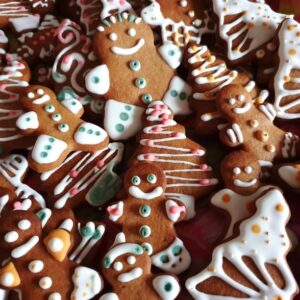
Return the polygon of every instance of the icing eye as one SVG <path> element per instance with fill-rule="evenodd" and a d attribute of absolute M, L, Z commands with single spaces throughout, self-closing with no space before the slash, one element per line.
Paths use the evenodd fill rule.
<path fill-rule="evenodd" d="M 141 68 L 141 64 L 139 60 L 132 60 L 130 63 L 130 69 L 134 71 L 139 71 Z"/>
<path fill-rule="evenodd" d="M 246 172 L 244 173 L 251 174 L 253 172 L 253 168 L 251 166 L 247 166 L 248 167 L 245 167 L 244 171 Z"/>
<path fill-rule="evenodd" d="M 178 246 L 176 246 L 172 248 L 172 252 L 174 256 L 179 256 L 182 252 L 182 247 Z"/>
<path fill-rule="evenodd" d="M 139 255 L 143 253 L 143 247 L 142 247 L 138 245 L 136 245 L 133 252 L 135 252 L 133 253 Z"/>
<path fill-rule="evenodd" d="M 33 99 L 35 96 L 33 92 L 29 92 L 27 95 L 28 98 Z"/>
<path fill-rule="evenodd" d="M 55 111 L 55 107 L 52 105 L 48 105 L 44 107 L 45 111 L 51 113 Z"/>
<path fill-rule="evenodd" d="M 140 215 L 143 217 L 148 217 L 151 213 L 151 207 L 148 205 L 142 205 L 139 210 Z"/>
<path fill-rule="evenodd" d="M 157 177 L 153 174 L 149 174 L 147 177 L 147 181 L 152 184 L 155 184 L 157 181 Z"/>
<path fill-rule="evenodd" d="M 239 101 L 241 102 L 245 101 L 245 96 L 243 95 L 239 95 L 238 98 Z"/>
<path fill-rule="evenodd" d="M 143 95 L 142 96 L 142 101 L 146 104 L 147 104 L 151 103 L 153 98 L 152 98 L 151 94 L 145 94 Z"/>
<path fill-rule="evenodd" d="M 59 124 L 58 127 L 59 131 L 63 132 L 67 132 L 69 130 L 69 126 L 67 124 L 63 123 L 61 124 Z"/>
<path fill-rule="evenodd" d="M 135 185 L 139 185 L 141 182 L 141 181 L 140 177 L 136 176 L 134 176 L 133 178 L 132 176 L 131 183 Z"/>
<path fill-rule="evenodd" d="M 147 255 L 152 255 L 153 251 L 153 249 L 151 245 L 152 244 L 147 243 L 143 243 L 142 246 L 144 250 L 149 254 Z"/>
<path fill-rule="evenodd" d="M 120 271 L 123 269 L 123 264 L 120 262 L 115 262 L 113 266 L 114 269 L 119 272 Z"/>
<path fill-rule="evenodd" d="M 132 37 L 136 36 L 136 30 L 134 28 L 130 28 L 128 31 L 128 35 Z"/>
<path fill-rule="evenodd" d="M 31 222 L 29 220 L 25 219 L 24 220 L 20 220 L 17 225 L 19 229 L 25 231 L 23 230 L 28 230 L 31 226 Z"/>
<path fill-rule="evenodd" d="M 4 237 L 4 240 L 8 243 L 13 243 L 18 240 L 19 236 L 19 234 L 15 231 L 11 231 L 7 233 L 6 233 Z"/>
<path fill-rule="evenodd" d="M 110 268 L 111 264 L 111 259 L 109 257 L 105 257 L 103 260 L 103 267 L 107 269 Z"/>
<path fill-rule="evenodd" d="M 61 120 L 61 115 L 59 114 L 53 114 L 51 117 L 53 121 L 57 121 L 56 122 Z"/>
<path fill-rule="evenodd" d="M 127 259 L 128 264 L 132 265 L 136 262 L 136 258 L 133 256 L 129 256 Z"/>
<path fill-rule="evenodd" d="M 164 264 L 170 263 L 169 262 L 170 260 L 168 255 L 163 255 L 160 257 L 160 261 Z"/>
<path fill-rule="evenodd" d="M 234 105 L 236 103 L 236 99 L 232 98 L 231 97 L 228 101 L 228 102 L 230 105 Z"/>
<path fill-rule="evenodd" d="M 235 175 L 239 175 L 241 173 L 241 169 L 237 167 L 233 169 L 233 172 Z"/>
<path fill-rule="evenodd" d="M 109 35 L 109 39 L 112 41 L 116 41 L 118 38 L 118 37 L 116 33 L 112 33 Z"/>
<path fill-rule="evenodd" d="M 38 95 L 40 95 L 40 96 L 45 94 L 44 90 L 40 89 L 37 90 Z"/>

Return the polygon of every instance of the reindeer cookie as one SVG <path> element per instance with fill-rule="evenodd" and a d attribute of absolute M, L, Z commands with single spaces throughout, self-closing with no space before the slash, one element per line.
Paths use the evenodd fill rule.
<path fill-rule="evenodd" d="M 102 281 L 100 275 L 94 270 L 84 267 L 68 258 L 68 255 L 72 247 L 74 242 L 72 234 L 73 222 L 71 218 L 65 219 L 55 228 L 48 232 L 44 232 L 43 226 L 45 227 L 49 218 L 49 210 L 40 212 L 36 215 L 31 212 L 21 211 L 14 211 L 0 219 L 0 243 L 1 249 L 9 254 L 10 258 L 0 269 L 0 287 L 9 290 L 18 289 L 23 299 L 43 299 L 47 300 L 52 299 L 91 299 L 102 290 Z"/>
<path fill-rule="evenodd" d="M 162 170 L 154 164 L 142 162 L 135 165 L 128 170 L 125 176 L 124 183 L 124 187 L 128 196 L 125 200 L 108 207 L 108 211 L 110 220 L 122 225 L 122 230 L 126 236 L 126 240 L 130 242 L 137 243 L 143 246 L 151 257 L 153 265 L 159 268 L 172 273 L 178 274 L 186 270 L 189 266 L 191 258 L 182 241 L 176 235 L 174 224 L 184 218 L 186 210 L 184 205 L 176 200 L 168 199 L 164 194 L 166 187 L 166 179 Z"/>
<path fill-rule="evenodd" d="M 176 298 L 180 291 L 178 280 L 174 275 L 153 275 L 151 272 L 151 260 L 148 254 L 143 247 L 137 244 L 126 242 L 125 237 L 123 233 L 119 233 L 117 236 L 114 244 L 105 256 L 102 265 L 102 272 L 107 281 L 110 283 L 113 289 L 113 293 L 108 293 L 103 295 L 99 300 L 121 300 L 129 299 L 136 300 L 144 298 L 149 299 L 157 299 L 172 300 Z"/>
<path fill-rule="evenodd" d="M 174 120 L 174 116 L 168 106 L 161 101 L 154 101 L 148 105 L 143 117 L 143 121 L 144 127 L 139 136 L 138 135 L 139 144 L 133 156 L 135 161 L 144 161 L 154 163 L 164 171 L 167 182 L 165 193 L 166 196 L 183 202 L 186 208 L 186 219 L 192 219 L 195 215 L 195 200 L 199 199 L 203 196 L 209 194 L 217 185 L 218 179 L 214 177 L 212 168 L 206 164 L 205 159 L 206 150 L 200 145 L 189 139 L 186 135 L 184 127 L 179 124 Z"/>
<path fill-rule="evenodd" d="M 239 147 L 246 151 L 256 155 L 261 165 L 272 166 L 272 160 L 285 160 L 294 158 L 299 152 L 299 137 L 290 133 L 282 130 L 276 127 L 273 123 L 276 113 L 274 107 L 269 103 L 260 105 L 256 107 L 253 103 L 250 95 L 245 88 L 239 85 L 228 85 L 221 90 L 218 96 L 217 103 L 217 107 L 222 116 L 230 123 L 220 131 L 220 138 L 223 143 L 230 147 Z"/>
<path fill-rule="evenodd" d="M 150 5 L 144 8 L 141 12 L 141 16 L 145 22 L 153 27 L 160 27 L 160 31 L 162 36 L 162 45 L 159 49 L 159 53 L 171 68 L 175 69 L 180 65 L 182 58 L 182 50 L 188 43 L 192 41 L 199 44 L 201 40 L 201 36 L 206 33 L 213 32 L 209 27 L 210 19 L 201 1 L 187 0 L 180 1 L 174 0 L 170 1 L 156 0 L 152 0 Z"/>
<path fill-rule="evenodd" d="M 296 281 L 292 274 L 285 258 L 290 248 L 290 241 L 286 232 L 286 224 L 289 218 L 290 214 L 289 208 L 281 192 L 277 189 L 270 189 L 257 199 L 256 204 L 256 213 L 249 218 L 242 222 L 239 228 L 239 234 L 234 238 L 218 246 L 214 251 L 212 255 L 212 260 L 209 266 L 198 274 L 190 278 L 186 282 L 186 287 L 194 299 L 244 299 L 248 298 L 255 299 L 293 299 L 298 290 Z"/>
<path fill-rule="evenodd" d="M 144 110 L 145 106 L 153 100 L 162 99 L 171 107 L 175 114 L 185 115 L 190 113 L 187 100 L 190 92 L 190 87 L 180 78 L 176 76 L 174 72 L 164 61 L 158 53 L 154 43 L 152 30 L 142 19 L 127 13 L 121 13 L 102 20 L 102 24 L 98 28 L 94 39 L 96 55 L 103 64 L 98 66 L 89 72 L 86 77 L 86 86 L 88 91 L 94 94 L 101 95 L 106 102 L 105 107 L 105 113 L 104 126 L 110 137 L 115 140 L 126 139 L 136 134 L 141 127 L 141 116 Z"/>
<path fill-rule="evenodd" d="M 29 163 L 32 168 L 39 172 L 49 171 L 60 165 L 64 161 L 68 154 L 74 150 L 89 151 L 94 151 L 103 149 L 107 147 L 108 141 L 106 132 L 101 128 L 91 123 L 85 122 L 79 118 L 83 113 L 83 108 L 79 101 L 75 100 L 66 100 L 60 103 L 56 99 L 55 95 L 50 89 L 40 86 L 30 86 L 24 92 L 24 96 L 20 99 L 21 103 L 28 112 L 19 117 L 16 124 L 23 134 L 38 136 L 35 144 L 29 156 Z"/>

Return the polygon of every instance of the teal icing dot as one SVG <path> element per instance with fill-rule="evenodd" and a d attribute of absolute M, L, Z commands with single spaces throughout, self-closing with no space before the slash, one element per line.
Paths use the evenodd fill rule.
<path fill-rule="evenodd" d="M 49 142 L 53 143 L 55 140 L 54 138 L 50 137 L 49 140 Z"/>
<path fill-rule="evenodd" d="M 141 89 L 145 88 L 147 83 L 145 79 L 142 77 L 140 77 L 135 80 L 135 84 L 137 88 Z"/>
<path fill-rule="evenodd" d="M 152 174 L 149 174 L 147 177 L 147 181 L 152 184 L 156 183 L 157 179 L 156 175 Z"/>
<path fill-rule="evenodd" d="M 144 249 L 148 254 L 148 255 L 152 255 L 153 251 L 153 249 L 151 245 L 152 244 L 147 243 L 143 243 L 142 246 Z"/>
<path fill-rule="evenodd" d="M 178 96 L 178 92 L 176 90 L 172 90 L 170 93 L 173 98 L 174 96 L 174 98 Z"/>
<path fill-rule="evenodd" d="M 164 264 L 168 263 L 170 261 L 168 255 L 163 255 L 160 257 L 160 261 Z"/>
<path fill-rule="evenodd" d="M 141 68 L 141 64 L 139 60 L 132 60 L 129 65 L 131 70 L 135 71 L 139 71 Z"/>
<path fill-rule="evenodd" d="M 111 263 L 111 261 L 109 257 L 105 257 L 103 260 L 103 264 L 104 268 L 108 269 L 110 267 Z"/>
<path fill-rule="evenodd" d="M 126 105 L 125 108 L 125 110 L 130 111 L 132 110 L 132 107 L 128 105 Z"/>
<path fill-rule="evenodd" d="M 139 210 L 140 215 L 143 217 L 148 217 L 151 213 L 151 207 L 148 205 L 142 205 Z"/>
<path fill-rule="evenodd" d="M 40 156 L 44 158 L 46 158 L 48 155 L 48 153 L 46 152 L 41 152 Z"/>
<path fill-rule="evenodd" d="M 166 292 L 170 292 L 171 291 L 173 287 L 171 283 L 169 282 L 165 284 L 164 288 Z"/>
<path fill-rule="evenodd" d="M 120 114 L 120 119 L 123 121 L 127 121 L 129 119 L 129 115 L 127 113 L 123 112 Z"/>
<path fill-rule="evenodd" d="M 133 176 L 131 179 L 131 183 L 135 185 L 139 185 L 141 182 L 141 181 L 140 177 L 136 176 Z"/>
<path fill-rule="evenodd" d="M 168 53 L 169 56 L 174 56 L 175 55 L 175 51 L 173 50 L 169 50 Z"/>
<path fill-rule="evenodd" d="M 117 124 L 115 127 L 118 132 L 123 132 L 125 129 L 124 125 L 120 124 Z"/>
<path fill-rule="evenodd" d="M 137 245 L 136 245 L 134 249 L 134 254 L 138 254 L 138 255 L 143 253 L 143 248 L 141 246 Z"/>
<path fill-rule="evenodd" d="M 172 249 L 172 252 L 174 256 L 177 256 L 181 254 L 182 252 L 182 247 L 177 245 L 178 246 L 174 246 Z"/>
<path fill-rule="evenodd" d="M 43 211 L 39 211 L 37 214 L 37 216 L 41 221 L 46 217 L 46 213 Z"/>
<path fill-rule="evenodd" d="M 25 120 L 28 122 L 31 120 L 30 116 L 29 118 L 28 116 Z"/>
<path fill-rule="evenodd" d="M 187 94 L 185 92 L 181 92 L 179 96 L 180 100 L 185 100 L 187 98 Z"/>
<path fill-rule="evenodd" d="M 99 231 L 101 230 L 96 229 L 92 237 L 94 240 L 99 240 L 102 236 L 101 232 Z"/>
<path fill-rule="evenodd" d="M 146 238 L 150 236 L 151 234 L 151 230 L 149 226 L 145 225 L 144 225 L 139 229 L 139 233 L 142 237 Z"/>
<path fill-rule="evenodd" d="M 96 136 L 100 136 L 101 134 L 101 132 L 100 131 L 96 131 L 95 134 Z"/>
<path fill-rule="evenodd" d="M 81 236 L 85 237 L 89 237 L 93 235 L 93 232 L 91 228 L 87 227 L 83 227 L 80 231 Z"/>
<path fill-rule="evenodd" d="M 51 150 L 52 148 L 52 146 L 51 145 L 47 145 L 43 148 L 46 150 Z"/>
<path fill-rule="evenodd" d="M 92 129 L 88 129 L 87 132 L 88 134 L 92 134 L 93 132 L 93 130 Z"/>
<path fill-rule="evenodd" d="M 92 79 L 92 81 L 94 84 L 98 84 L 100 82 L 100 78 L 96 76 L 95 75 Z"/>
<path fill-rule="evenodd" d="M 44 107 L 44 108 L 46 112 L 50 112 L 50 113 L 55 111 L 55 107 L 52 105 L 48 105 Z"/>
<path fill-rule="evenodd" d="M 152 100 L 153 99 L 151 95 L 152 94 L 144 94 L 142 97 L 142 101 L 147 104 L 149 104 Z"/>
<path fill-rule="evenodd" d="M 80 127 L 79 130 L 79 132 L 85 132 L 86 129 L 84 127 Z"/>
<path fill-rule="evenodd" d="M 76 105 L 76 103 L 77 102 L 73 101 L 72 100 L 71 105 Z"/>

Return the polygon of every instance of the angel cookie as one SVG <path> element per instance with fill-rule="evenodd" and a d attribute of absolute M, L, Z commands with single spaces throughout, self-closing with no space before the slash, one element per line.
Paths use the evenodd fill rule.
<path fill-rule="evenodd" d="M 212 168 L 206 164 L 205 159 L 206 150 L 202 146 L 191 140 L 186 135 L 185 128 L 176 122 L 173 114 L 169 107 L 161 101 L 154 101 L 148 105 L 143 117 L 144 128 L 138 136 L 139 144 L 133 156 L 134 161 L 144 161 L 154 163 L 164 171 L 167 182 L 165 193 L 166 196 L 183 202 L 186 208 L 186 219 L 190 219 L 195 216 L 195 201 L 205 195 L 209 194 L 212 190 L 216 188 L 218 181 L 214 176 Z"/>
<path fill-rule="evenodd" d="M 24 96 L 20 98 L 21 103 L 28 112 L 21 115 L 16 122 L 17 126 L 23 134 L 37 136 L 35 144 L 29 156 L 29 163 L 31 167 L 39 172 L 49 171 L 60 165 L 64 161 L 68 154 L 74 150 L 89 151 L 100 150 L 107 147 L 108 141 L 106 132 L 101 128 L 91 123 L 84 122 L 80 118 L 83 113 L 83 108 L 79 101 L 75 100 L 66 100 L 60 103 L 56 100 L 56 96 L 50 89 L 40 86 L 30 86 L 24 92 Z"/>
<path fill-rule="evenodd" d="M 209 266 L 198 274 L 190 278 L 186 282 L 186 287 L 194 299 L 281 299 L 288 300 L 293 299 L 298 290 L 297 283 L 291 272 L 286 260 L 286 256 L 290 248 L 290 242 L 286 230 L 286 224 L 289 218 L 290 214 L 289 208 L 281 192 L 277 189 L 270 189 L 257 199 L 256 204 L 256 212 L 249 218 L 242 222 L 239 228 L 239 234 L 234 238 L 220 245 L 213 251 L 212 260 Z"/>
<path fill-rule="evenodd" d="M 153 265 L 163 270 L 176 274 L 183 272 L 189 267 L 191 260 L 190 256 L 182 241 L 176 235 L 174 224 L 183 219 L 186 211 L 185 206 L 176 200 L 167 198 L 164 194 L 166 186 L 166 179 L 162 170 L 154 164 L 145 162 L 134 165 L 127 171 L 124 181 L 124 188 L 128 196 L 125 200 L 108 207 L 109 218 L 114 222 L 122 225 L 122 229 L 128 242 L 137 243 L 143 246 L 151 257 Z"/>
<path fill-rule="evenodd" d="M 193 41 L 199 44 L 201 40 L 201 36 L 206 33 L 213 32 L 209 27 L 210 19 L 207 12 L 204 7 L 203 2 L 199 1 L 189 0 L 178 1 L 178 0 L 167 1 L 159 0 L 152 0 L 150 5 L 146 7 L 141 11 L 141 15 L 144 21 L 153 27 L 160 27 L 162 38 L 162 45 L 159 49 L 160 54 L 169 65 L 171 68 L 175 69 L 180 65 L 182 58 L 182 50 L 188 43 Z"/>
<path fill-rule="evenodd" d="M 226 145 L 234 148 L 239 147 L 246 151 L 256 155 L 261 165 L 272 166 L 273 160 L 283 160 L 292 159 L 296 157 L 300 150 L 299 140 L 298 136 L 280 129 L 273 124 L 276 112 L 273 106 L 270 103 L 254 106 L 250 95 L 245 88 L 239 85 L 228 85 L 221 90 L 218 96 L 217 103 L 217 107 L 222 116 L 230 123 L 220 131 L 220 140 Z"/>
<path fill-rule="evenodd" d="M 104 126 L 110 137 L 115 140 L 125 140 L 138 132 L 142 125 L 141 120 L 141 116 L 144 110 L 145 106 L 153 100 L 161 99 L 165 101 L 172 109 L 177 114 L 185 115 L 190 113 L 187 100 L 190 92 L 190 87 L 180 78 L 176 76 L 174 78 L 175 73 L 164 61 L 158 53 L 154 43 L 152 30 L 142 19 L 127 13 L 124 13 L 115 15 L 103 20 L 97 30 L 94 41 L 96 55 L 103 64 L 98 66 L 89 72 L 86 77 L 86 86 L 88 91 L 97 95 L 102 95 L 106 102 L 105 107 L 105 113 Z"/>
<path fill-rule="evenodd" d="M 99 300 L 127 300 L 125 299 L 138 300 L 143 298 L 150 299 L 156 299 L 171 300 L 176 299 L 180 291 L 180 286 L 176 277 L 172 275 L 155 275 L 151 273 L 151 260 L 147 252 L 142 246 L 134 243 L 126 242 L 125 237 L 123 233 L 119 233 L 117 236 L 114 244 L 105 256 L 102 265 L 102 272 L 107 281 L 110 283 L 113 289 L 113 293 L 105 293 Z"/>

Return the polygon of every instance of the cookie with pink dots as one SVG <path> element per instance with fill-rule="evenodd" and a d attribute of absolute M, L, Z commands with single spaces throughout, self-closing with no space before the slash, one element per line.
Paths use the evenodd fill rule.
<path fill-rule="evenodd" d="M 177 278 L 173 275 L 155 275 L 151 273 L 151 259 L 148 254 L 142 246 L 138 244 L 126 241 L 124 233 L 119 233 L 116 237 L 115 241 L 111 248 L 106 254 L 103 259 L 102 266 L 102 274 L 112 287 L 112 291 L 103 295 L 99 300 L 121 300 L 129 299 L 136 300 L 144 298 L 151 299 L 158 299 L 171 300 L 176 299 L 180 291 L 180 286 Z"/>
<path fill-rule="evenodd" d="M 262 166 L 272 166 L 273 160 L 286 160 L 295 158 L 299 154 L 300 148 L 298 136 L 289 132 L 285 132 L 272 123 L 276 116 L 276 111 L 273 105 L 268 103 L 255 106 L 248 91 L 243 86 L 237 85 L 228 85 L 222 89 L 218 95 L 217 102 L 217 107 L 220 113 L 228 123 L 220 132 L 220 138 L 223 143 L 232 148 L 240 148 L 255 155 Z"/>
<path fill-rule="evenodd" d="M 176 74 L 160 56 L 154 44 L 153 32 L 150 27 L 140 18 L 136 16 L 125 12 L 125 13 L 114 15 L 101 21 L 97 29 L 94 40 L 95 46 L 95 53 L 99 60 L 102 64 L 91 70 L 86 76 L 86 87 L 88 91 L 106 101 L 105 106 L 105 110 L 104 127 L 113 140 L 125 140 L 135 135 L 142 126 L 141 117 L 146 106 L 153 100 L 161 99 L 170 106 L 175 114 L 186 115 L 191 113 L 188 104 L 188 96 L 190 93 L 190 86 Z"/>
<path fill-rule="evenodd" d="M 182 220 L 186 212 L 185 206 L 176 199 L 168 198 L 164 193 L 166 189 L 166 178 L 162 170 L 153 163 L 142 162 L 132 166 L 125 175 L 123 187 L 127 194 L 127 198 L 112 205 L 107 208 L 110 220 L 122 226 L 122 231 L 125 235 L 128 242 L 141 244 L 151 257 L 153 265 L 165 271 L 177 274 L 181 273 L 189 267 L 191 260 L 189 253 L 182 242 L 177 236 L 174 224 Z"/>
<path fill-rule="evenodd" d="M 273 188 L 268 190 L 256 200 L 256 212 L 251 216 L 240 224 L 239 231 L 234 238 L 217 246 L 213 252 L 211 262 L 208 267 L 199 273 L 189 278 L 186 282 L 186 288 L 194 299 L 244 299 L 248 298 L 255 299 L 293 299 L 298 291 L 298 286 L 286 260 L 291 244 L 286 231 L 286 223 L 288 222 L 290 215 L 289 207 L 281 191 Z"/>
<path fill-rule="evenodd" d="M 86 151 L 94 151 L 104 149 L 108 144 L 108 138 L 106 132 L 99 126 L 84 121 L 80 118 L 83 113 L 83 108 L 80 102 L 76 100 L 65 100 L 61 102 L 57 101 L 55 94 L 50 89 L 40 86 L 31 86 L 25 89 L 20 101 L 26 111 L 16 121 L 17 128 L 25 135 L 34 136 L 37 138 L 28 158 L 30 167 L 38 172 L 42 172 L 49 171 L 59 166 L 66 158 L 68 154 L 75 150 Z"/>
<path fill-rule="evenodd" d="M 49 208 L 36 213 L 25 211 L 14 211 L 1 218 L 0 241 L 1 249 L 8 254 L 9 260 L 0 267 L 0 287 L 9 290 L 18 289 L 22 299 L 91 299 L 100 292 L 103 286 L 102 278 L 95 270 L 85 267 L 78 261 L 71 258 L 75 240 L 73 232 L 77 230 L 72 214 L 69 212 L 53 216 Z M 104 231 L 103 230 L 97 234 L 102 237 Z"/>

